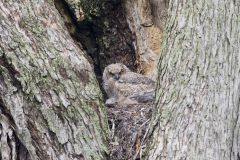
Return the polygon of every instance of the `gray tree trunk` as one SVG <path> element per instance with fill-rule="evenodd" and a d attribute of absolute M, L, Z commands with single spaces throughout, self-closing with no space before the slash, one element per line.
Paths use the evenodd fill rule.
<path fill-rule="evenodd" d="M 68 32 L 52 1 L 48 0 L 24 0 L 19 1 L 11 0 L 1 0 L 0 3 L 0 146 L 1 152 L 0 159 L 9 160 L 24 159 L 46 159 L 44 160 L 59 159 L 63 160 L 72 159 L 105 159 L 108 153 L 107 144 L 107 140 L 108 130 L 104 107 L 102 101 L 102 96 L 91 65 L 90 64 L 83 53 L 73 41 Z"/>
<path fill-rule="evenodd" d="M 153 112 L 153 117 L 150 135 L 151 139 L 148 146 L 145 158 L 151 160 L 159 159 L 174 160 L 182 159 L 193 160 L 236 160 L 240 159 L 240 126 L 239 111 L 240 87 L 240 18 L 239 14 L 240 10 L 240 1 L 236 0 L 202 0 L 198 1 L 192 0 L 170 0 L 168 12 L 169 16 L 167 22 L 160 60 L 158 67 L 159 74 L 156 95 L 156 108 Z"/>

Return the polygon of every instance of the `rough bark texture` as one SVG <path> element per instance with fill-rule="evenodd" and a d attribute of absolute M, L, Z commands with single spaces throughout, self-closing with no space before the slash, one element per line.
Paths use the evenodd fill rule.
<path fill-rule="evenodd" d="M 135 35 L 134 46 L 138 69 L 137 67 L 138 72 L 143 74 L 155 80 L 156 78 L 156 72 L 157 74 L 156 68 L 160 53 L 162 32 L 162 27 L 164 24 L 165 12 L 166 8 L 164 4 L 160 1 L 154 0 L 124 0 L 124 5 L 125 7 L 127 20 L 133 35 Z"/>
<path fill-rule="evenodd" d="M 92 19 L 92 16 L 98 17 L 101 16 L 103 10 L 105 6 L 105 2 L 106 4 L 108 0 L 90 0 L 92 1 L 86 0 L 63 0 L 61 1 L 65 1 L 70 8 L 75 17 L 78 22 L 82 22 L 84 20 L 88 19 Z"/>
<path fill-rule="evenodd" d="M 64 160 L 69 159 L 105 159 L 108 153 L 107 144 L 107 139 L 108 129 L 100 91 L 92 67 L 80 49 L 74 43 L 62 21 L 52 1 L 48 0 L 27 0 L 21 1 L 7 0 L 5 1 L 0 1 L 0 105 L 0 133 L 1 159 L 35 159 L 60 159 Z"/>
<path fill-rule="evenodd" d="M 240 59 L 239 55 L 240 51 L 240 31 L 239 26 L 240 18 L 239 14 L 240 10 L 240 2 L 235 0 L 204 0 L 200 1 L 190 0 L 170 0 L 168 13 L 169 17 L 167 21 L 166 34 L 163 41 L 163 47 L 158 68 L 158 82 L 156 94 L 156 102 L 157 106 L 154 112 L 151 129 L 153 130 L 151 137 L 145 159 L 149 159 L 153 160 L 158 159 L 174 160 L 187 159 L 191 160 L 195 159 L 204 160 L 224 160 L 231 159 L 236 160 L 240 158 L 240 145 L 239 141 L 240 135 L 239 105 L 240 85 Z"/>

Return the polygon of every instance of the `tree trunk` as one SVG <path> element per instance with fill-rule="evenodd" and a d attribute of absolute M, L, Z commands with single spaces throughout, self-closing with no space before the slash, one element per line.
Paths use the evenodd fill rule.
<path fill-rule="evenodd" d="M 239 141 L 240 135 L 239 105 L 240 85 L 240 60 L 239 56 L 240 50 L 240 31 L 239 26 L 240 18 L 239 14 L 240 8 L 240 2 L 235 0 L 205 0 L 201 1 L 169 0 L 168 18 L 162 47 L 163 47 L 158 68 L 158 80 L 156 95 L 156 106 L 153 117 L 150 134 L 150 141 L 146 153 L 146 159 L 153 160 L 158 159 L 175 160 L 179 159 L 200 160 L 215 160 L 240 159 L 240 145 Z"/>
<path fill-rule="evenodd" d="M 52 1 L 48 0 L 26 0 L 22 1 L 6 0 L 0 2 L 0 100 L 0 139 L 1 155 L 0 159 L 8 160 L 23 159 L 44 159 L 48 160 L 53 159 L 105 159 L 108 153 L 107 144 L 107 140 L 108 130 L 104 107 L 101 93 L 92 68 L 84 54 L 73 41 L 68 32 Z"/>
<path fill-rule="evenodd" d="M 159 57 L 161 40 L 162 36 L 162 31 L 161 27 L 158 27 L 159 25 L 153 22 L 156 22 L 154 17 L 156 9 L 152 8 L 151 5 L 150 0 L 124 0 L 123 2 L 124 8 L 125 6 L 126 14 L 125 12 L 128 22 L 128 23 L 133 35 L 135 36 L 135 40 L 133 41 L 136 57 L 136 62 L 138 67 L 137 71 L 145 75 L 154 80 L 156 80 L 156 72 L 157 74 L 156 68 Z M 158 3 L 153 5 L 156 6 L 160 7 Z M 157 16 L 160 20 L 162 17 Z"/>

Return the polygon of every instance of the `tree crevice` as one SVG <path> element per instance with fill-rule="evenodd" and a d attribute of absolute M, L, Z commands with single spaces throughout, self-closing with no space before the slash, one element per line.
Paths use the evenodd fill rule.
<path fill-rule="evenodd" d="M 4 105 L 2 98 L 0 96 L 0 126 L 1 124 L 0 132 L 1 130 L 0 138 L 1 150 L 0 159 L 6 158 L 9 159 L 14 159 L 16 158 L 18 160 L 29 160 L 29 153 L 28 151 L 22 142 L 21 142 L 16 134 L 17 134 L 16 129 L 16 125 L 14 120 L 10 114 L 10 111 Z M 9 148 L 9 152 L 8 156 L 2 154 L 4 154 L 8 149 L 6 148 Z M 3 137 L 4 135 L 7 140 L 6 142 L 2 141 L 4 139 Z M 7 128 L 3 128 L 2 125 L 7 126 Z"/>
<path fill-rule="evenodd" d="M 0 66 L 1 66 L 7 69 L 8 71 L 9 76 L 10 74 L 11 80 L 13 84 L 18 90 L 22 90 L 22 86 L 21 83 L 16 77 L 20 75 L 20 74 L 15 68 L 13 65 L 14 64 L 9 63 L 5 55 L 5 53 L 3 53 L 0 57 Z"/>
<path fill-rule="evenodd" d="M 90 62 L 94 65 L 94 70 L 100 84 L 102 80 L 101 79 L 104 68 L 109 64 L 119 62 L 123 63 L 133 70 L 136 70 L 135 57 L 135 53 L 132 41 L 133 41 L 133 35 L 128 27 L 124 13 L 123 14 L 124 10 L 121 1 L 111 1 L 105 0 L 100 3 L 102 4 L 96 7 L 97 13 L 91 12 L 91 9 L 94 10 L 91 3 L 97 3 L 98 0 L 91 2 L 78 1 L 82 6 L 75 5 L 74 7 L 83 7 L 84 13 L 86 14 L 86 18 L 79 21 L 74 13 L 73 6 L 69 5 L 68 1 L 64 0 L 55 0 L 55 5 L 59 12 L 62 16 L 66 26 L 70 34 L 75 41 L 81 48 L 85 50 Z"/>

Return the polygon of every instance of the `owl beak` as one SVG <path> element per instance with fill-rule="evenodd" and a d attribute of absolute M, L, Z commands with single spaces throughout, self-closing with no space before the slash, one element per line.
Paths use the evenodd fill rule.
<path fill-rule="evenodd" d="M 119 80 L 120 76 L 119 74 L 116 74 L 112 77 L 116 80 Z"/>

